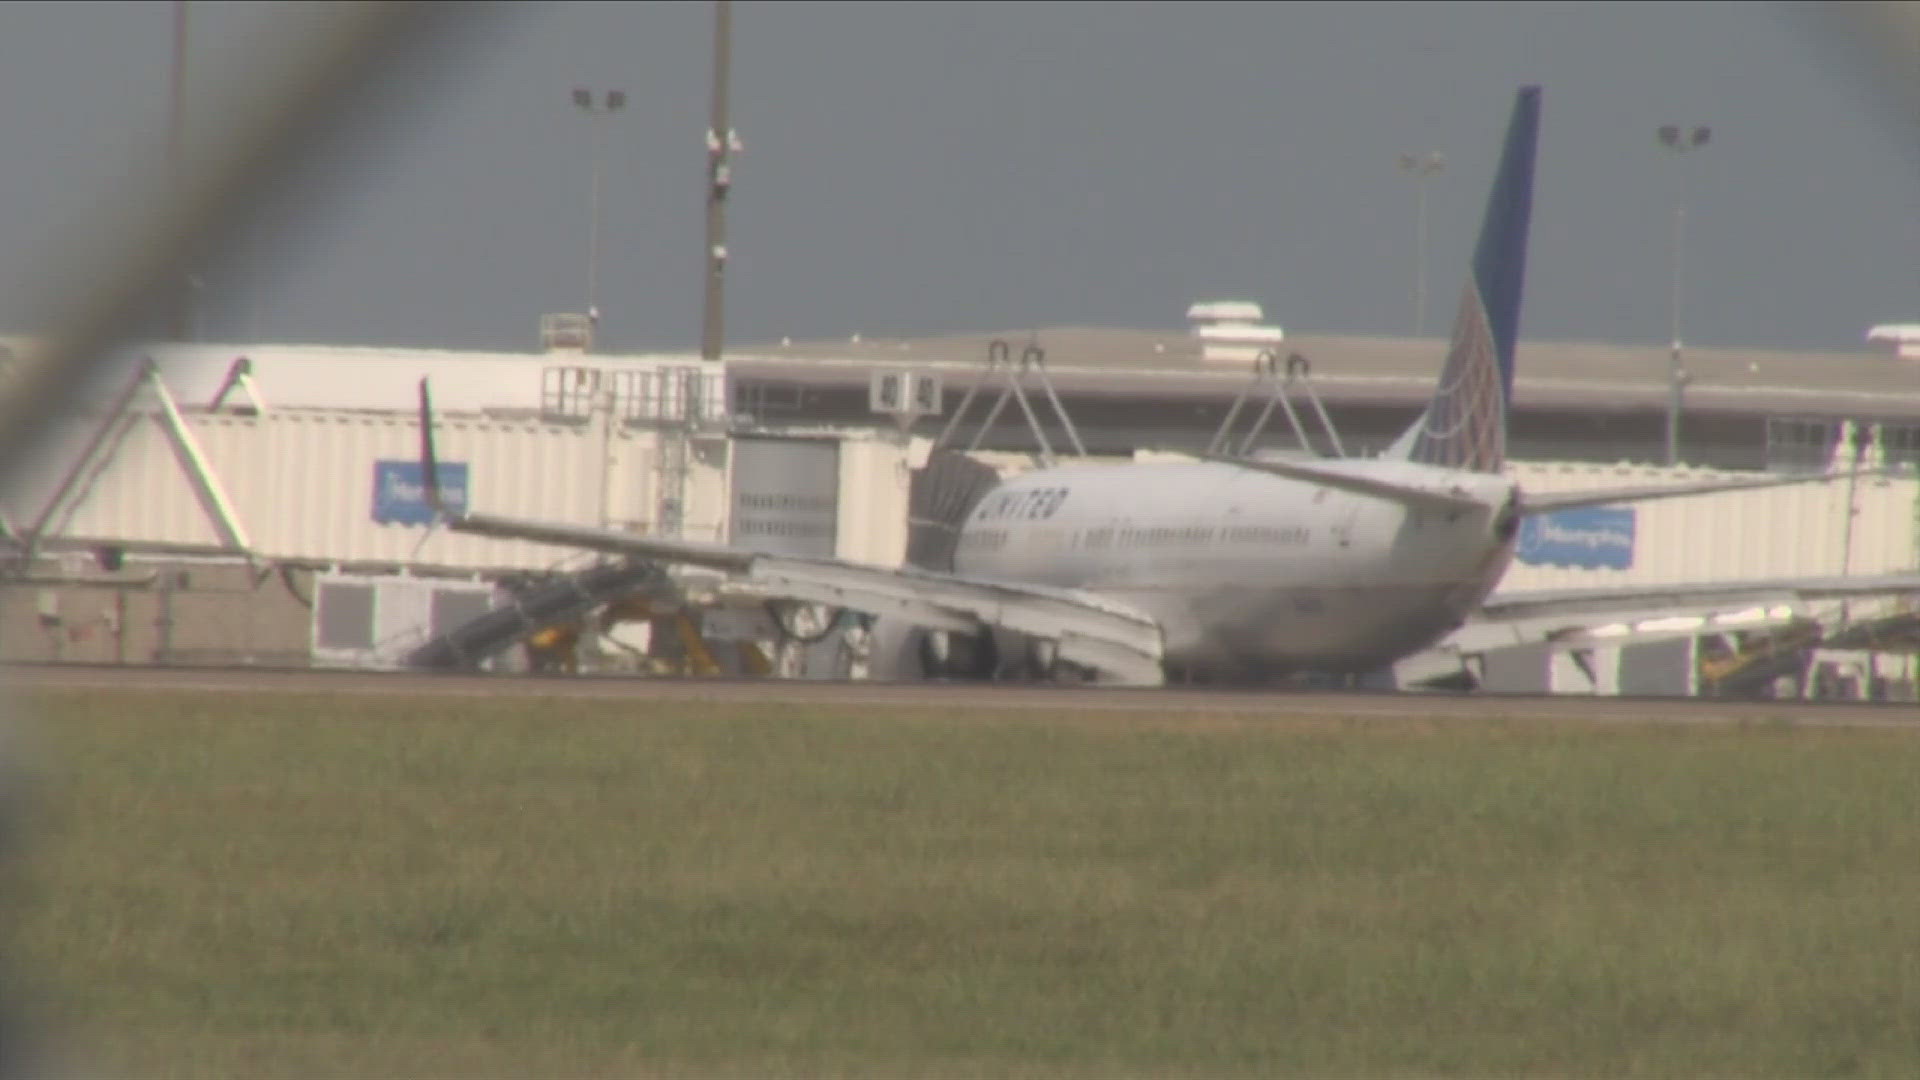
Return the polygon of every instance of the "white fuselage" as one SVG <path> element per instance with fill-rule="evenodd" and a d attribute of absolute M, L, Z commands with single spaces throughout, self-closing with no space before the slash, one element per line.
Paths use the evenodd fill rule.
<path fill-rule="evenodd" d="M 1494 589 L 1512 556 L 1513 538 L 1497 535 L 1496 522 L 1512 495 L 1512 484 L 1500 476 L 1449 471 L 1402 462 L 1320 463 L 1470 496 L 1486 505 L 1484 511 L 1415 510 L 1394 502 L 1226 464 L 1190 463 L 1067 466 L 1023 475 L 991 491 L 969 514 L 958 539 L 954 570 L 964 575 L 1087 590 L 1128 603 L 1160 622 L 1168 666 L 1235 674 L 1374 670 L 1432 644 L 1456 627 Z"/>

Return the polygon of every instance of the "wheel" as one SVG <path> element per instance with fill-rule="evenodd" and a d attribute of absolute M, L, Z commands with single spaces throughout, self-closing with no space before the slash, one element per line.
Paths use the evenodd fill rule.
<path fill-rule="evenodd" d="M 989 630 L 972 636 L 950 632 L 929 630 L 923 635 L 919 648 L 923 677 L 931 679 L 963 679 L 992 680 L 998 665 L 998 653 Z"/>

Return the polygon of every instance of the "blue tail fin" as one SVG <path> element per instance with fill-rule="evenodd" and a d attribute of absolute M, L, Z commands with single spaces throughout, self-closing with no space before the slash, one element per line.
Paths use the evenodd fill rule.
<path fill-rule="evenodd" d="M 1526 86 L 1518 92 L 1472 266 L 1472 276 L 1465 288 L 1436 394 L 1425 412 L 1387 454 L 1435 466 L 1495 473 L 1503 468 L 1531 204 L 1539 118 L 1539 86 Z"/>

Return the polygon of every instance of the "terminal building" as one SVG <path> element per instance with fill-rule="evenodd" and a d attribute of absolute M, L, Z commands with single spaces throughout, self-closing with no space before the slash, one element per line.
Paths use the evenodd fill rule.
<path fill-rule="evenodd" d="M 435 531 L 420 488 L 417 382 L 432 379 L 450 500 L 497 512 L 894 566 L 909 560 L 927 500 L 976 498 L 980 486 L 939 489 L 925 468 L 935 444 L 964 451 L 1000 477 L 1054 459 L 1258 450 L 1344 456 L 1375 454 L 1425 406 L 1447 347 L 1442 339 L 1286 334 L 1246 302 L 1205 302 L 1169 331 L 1066 328 L 932 338 L 763 343 L 739 348 L 717 365 L 689 355 L 594 353 L 578 320 L 549 317 L 539 351 L 504 353 L 282 345 L 163 344 L 129 352 L 0 501 L 0 524 L 13 557 L 0 590 L 0 657 L 11 660 L 403 666 L 424 663 L 840 677 L 875 674 L 857 624 L 830 610 L 786 609 L 696 577 L 664 591 L 639 567 L 617 572 L 566 548 Z M 1912 570 L 1920 560 L 1920 365 L 1884 333 L 1856 351 L 1816 352 L 1689 348 L 1677 359 L 1664 347 L 1521 341 L 1508 454 L 1526 484 L 1544 490 L 1697 478 L 1708 472 L 1893 467 L 1886 477 L 1655 501 L 1571 527 L 1530 528 L 1502 589 L 1828 577 Z M 1477 658 L 1482 685 L 1512 690 L 1911 694 L 1914 674 L 1904 606 L 1897 600 L 1801 612 L 1770 621 L 1767 635 L 1677 631 L 1674 644 L 1574 658 L 1542 644 Z"/>

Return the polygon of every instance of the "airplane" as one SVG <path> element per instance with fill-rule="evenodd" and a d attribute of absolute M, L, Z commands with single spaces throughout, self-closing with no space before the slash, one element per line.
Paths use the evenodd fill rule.
<path fill-rule="evenodd" d="M 429 506 L 450 531 L 523 539 L 718 570 L 777 598 L 849 609 L 922 629 L 922 674 L 934 677 L 993 677 L 1008 640 L 1027 642 L 1031 669 L 1118 684 L 1158 685 L 1169 679 L 1262 683 L 1299 671 L 1357 677 L 1470 632 L 1590 615 L 1608 622 L 1637 605 L 1652 609 L 1920 590 L 1920 576 L 1592 590 L 1488 602 L 1513 556 L 1522 518 L 1555 510 L 1841 478 L 1830 474 L 1546 494 L 1528 493 L 1503 473 L 1540 115 L 1540 87 L 1519 89 L 1441 375 L 1429 406 L 1397 441 L 1375 458 L 1312 461 L 1218 457 L 1176 462 L 1065 465 L 1022 474 L 985 493 L 960 524 L 951 573 L 768 553 L 723 544 L 648 537 L 616 530 L 452 510 L 440 503 L 429 387 L 420 381 L 421 456 Z"/>

